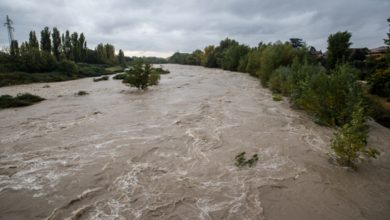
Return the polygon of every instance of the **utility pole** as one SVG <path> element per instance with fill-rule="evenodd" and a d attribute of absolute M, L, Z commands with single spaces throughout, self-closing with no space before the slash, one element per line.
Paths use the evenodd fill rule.
<path fill-rule="evenodd" d="M 4 26 L 6 26 L 8 31 L 8 35 L 10 46 L 11 48 L 11 45 L 14 40 L 14 38 L 13 34 L 14 28 L 12 26 L 13 22 L 8 16 L 7 14 L 6 19 L 6 23 L 5 21 Z"/>

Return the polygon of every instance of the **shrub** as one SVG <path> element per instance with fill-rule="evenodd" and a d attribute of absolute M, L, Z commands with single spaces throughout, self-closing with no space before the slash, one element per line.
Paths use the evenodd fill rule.
<path fill-rule="evenodd" d="M 102 81 L 106 81 L 110 78 L 108 76 L 104 76 L 99 78 L 94 78 L 93 81 L 96 82 Z"/>
<path fill-rule="evenodd" d="M 148 84 L 149 86 L 158 85 L 160 79 L 160 75 L 156 73 L 151 73 L 149 76 Z"/>
<path fill-rule="evenodd" d="M 78 69 L 78 73 L 77 75 L 81 77 L 95 77 L 107 74 L 110 72 L 106 71 L 104 67 L 99 65 L 81 64 L 80 63 Z"/>
<path fill-rule="evenodd" d="M 160 78 L 160 74 L 152 73 L 152 68 L 150 64 L 149 63 L 145 63 L 145 64 L 141 61 L 136 61 L 138 62 L 134 63 L 133 68 L 127 72 L 128 74 L 123 81 L 123 83 L 129 84 L 131 86 L 136 87 L 139 89 L 145 90 L 150 85 L 157 85 Z"/>
<path fill-rule="evenodd" d="M 89 94 L 89 93 L 83 90 L 81 90 L 74 95 L 76 96 L 84 96 Z"/>
<path fill-rule="evenodd" d="M 72 75 L 77 74 L 78 70 L 78 67 L 75 62 L 67 60 L 62 60 L 58 65 L 58 71 L 59 71 L 68 75 Z"/>
<path fill-rule="evenodd" d="M 378 96 L 385 97 L 389 97 L 390 95 L 390 67 L 385 70 L 378 70 L 369 78 L 370 92 L 373 94 L 380 95 Z"/>
<path fill-rule="evenodd" d="M 274 94 L 272 98 L 273 98 L 274 101 L 282 101 L 283 99 L 282 95 L 278 94 Z"/>
<path fill-rule="evenodd" d="M 333 139 L 331 144 L 331 148 L 334 152 L 336 157 L 336 161 L 341 165 L 350 167 L 356 169 L 356 163 L 364 159 L 362 156 L 363 155 L 369 158 L 376 158 L 379 153 L 378 151 L 372 148 L 367 148 L 367 137 L 368 129 L 365 124 L 366 118 L 364 111 L 365 111 L 361 104 L 357 103 L 352 114 L 352 120 L 341 127 L 336 133 Z"/>
<path fill-rule="evenodd" d="M 286 96 L 290 96 L 294 88 L 292 76 L 294 74 L 291 68 L 287 67 L 279 67 L 279 68 L 275 70 L 273 74 L 272 74 L 268 83 L 268 85 L 271 90 L 272 91 L 276 93 L 280 93 Z"/>
<path fill-rule="evenodd" d="M 284 43 L 276 43 L 274 44 L 266 47 L 263 51 L 261 55 L 260 65 L 260 69 L 257 71 L 258 75 L 261 80 L 262 85 L 266 87 L 271 76 L 274 70 L 281 66 L 287 66 L 291 64 L 295 55 L 295 51 L 291 44 L 287 43 L 283 44 Z"/>
<path fill-rule="evenodd" d="M 235 157 L 236 163 L 235 161 L 235 165 L 238 167 L 242 167 L 246 165 L 249 165 L 247 166 L 252 167 L 257 163 L 258 159 L 258 155 L 256 154 L 253 155 L 252 158 L 247 160 L 245 157 L 246 152 L 243 152 L 239 154 Z"/>
<path fill-rule="evenodd" d="M 117 74 L 112 78 L 116 80 L 121 80 L 125 79 L 128 74 L 126 73 L 120 73 L 122 74 Z"/>
<path fill-rule="evenodd" d="M 129 84 L 130 86 L 135 87 L 144 90 L 148 88 L 149 76 L 151 72 L 151 65 L 147 63 L 148 64 L 145 64 L 141 61 L 139 61 L 135 63 L 134 62 L 133 69 L 128 71 L 127 73 L 128 73 L 127 77 L 123 80 L 123 83 Z"/>
<path fill-rule="evenodd" d="M 342 126 L 351 120 L 351 114 L 354 104 L 363 101 L 363 94 L 361 86 L 357 84 L 355 70 L 348 65 L 338 66 L 329 76 L 325 72 L 312 73 L 313 68 L 303 66 L 301 70 L 296 74 L 304 79 L 298 81 L 296 89 L 294 91 L 293 100 L 296 105 L 314 115 L 315 121 L 321 124 L 331 126 Z"/>
<path fill-rule="evenodd" d="M 6 108 L 19 107 L 28 106 L 41 101 L 45 100 L 44 98 L 27 93 L 23 93 L 25 94 L 19 94 L 15 97 L 13 97 L 9 95 L 4 95 L 0 96 L 0 108 Z"/>
<path fill-rule="evenodd" d="M 159 68 L 153 68 L 153 72 L 159 74 L 168 74 L 171 72 L 169 70 L 165 70 L 161 67 L 157 67 Z"/>

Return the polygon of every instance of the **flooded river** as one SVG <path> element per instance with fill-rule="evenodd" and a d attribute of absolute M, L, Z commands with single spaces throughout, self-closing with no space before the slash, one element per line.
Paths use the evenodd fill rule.
<path fill-rule="evenodd" d="M 246 74 L 192 66 L 164 65 L 172 74 L 163 75 L 160 85 L 142 93 L 115 80 L 95 82 L 90 78 L 66 82 L 34 84 L 0 88 L 0 95 L 29 92 L 48 99 L 30 107 L 0 110 L 0 219 L 90 219 L 94 220 L 151 219 L 290 219 L 373 219 L 378 220 L 390 219 L 390 130 L 370 121 L 369 145 L 378 148 L 382 155 L 376 160 L 363 164 L 358 172 L 353 172 L 328 162 L 329 142 L 334 131 L 314 124 L 306 114 L 290 108 L 288 101 L 275 102 L 268 90 L 261 87 L 258 81 Z M 249 156 L 257 153 L 259 158 L 255 167 L 236 168 L 234 157 L 243 151 Z M 89 92 L 87 96 L 74 96 L 80 89 Z"/>

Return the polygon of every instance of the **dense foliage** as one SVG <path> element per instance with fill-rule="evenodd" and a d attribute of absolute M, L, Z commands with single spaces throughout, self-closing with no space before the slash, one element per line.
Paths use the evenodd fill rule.
<path fill-rule="evenodd" d="M 97 76 L 110 73 L 104 69 L 108 66 L 119 65 L 125 66 L 125 58 L 122 49 L 117 57 L 115 54 L 115 49 L 113 45 L 109 44 L 100 44 L 93 50 L 87 48 L 87 42 L 83 33 L 80 34 L 76 32 L 71 33 L 67 30 L 61 35 L 60 31 L 56 28 L 50 30 L 47 26 L 40 32 L 40 42 L 35 31 L 29 32 L 29 40 L 20 44 L 16 40 L 12 41 L 8 52 L 0 52 L 0 86 L 37 82 L 46 82 L 66 80 L 89 76 Z"/>
<path fill-rule="evenodd" d="M 367 147 L 367 127 L 365 124 L 365 117 L 364 108 L 361 103 L 357 103 L 352 113 L 352 118 L 349 122 L 344 125 L 337 131 L 333 140 L 332 141 L 331 147 L 335 153 L 337 162 L 342 165 L 344 165 L 356 169 L 356 164 L 359 160 L 363 160 L 365 158 L 362 156 L 376 158 L 379 153 L 378 151 L 372 148 Z"/>
<path fill-rule="evenodd" d="M 0 96 L 0 109 L 4 108 L 8 108 L 19 107 L 28 106 L 36 103 L 45 100 L 45 99 L 38 96 L 27 93 L 23 93 L 25 94 L 18 94 L 17 96 L 13 97 L 9 95 L 4 95 Z"/>
<path fill-rule="evenodd" d="M 160 78 L 160 73 L 165 73 L 163 74 L 170 73 L 160 68 L 153 68 L 151 64 L 149 63 L 145 63 L 140 60 L 139 61 L 134 63 L 131 67 L 129 71 L 128 71 L 124 74 L 119 74 L 114 78 L 117 79 L 123 79 L 123 83 L 127 84 L 133 87 L 135 87 L 141 90 L 146 90 L 148 86 L 158 85 Z"/>
<path fill-rule="evenodd" d="M 328 39 L 328 46 L 327 63 L 330 68 L 334 68 L 337 64 L 345 62 L 348 58 L 350 54 L 350 52 L 349 48 L 351 44 L 350 41 L 352 34 L 346 31 L 344 32 L 339 32 L 335 34 L 331 34 Z"/>

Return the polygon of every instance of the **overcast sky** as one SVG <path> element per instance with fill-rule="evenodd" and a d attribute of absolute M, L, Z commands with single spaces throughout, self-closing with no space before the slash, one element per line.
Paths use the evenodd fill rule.
<path fill-rule="evenodd" d="M 353 47 L 375 47 L 383 45 L 383 41 L 389 28 L 386 20 L 390 15 L 390 0 L 137 0 L 65 0 L 0 0 L 0 18 L 4 23 L 7 13 L 14 22 L 15 37 L 19 42 L 27 40 L 29 30 L 40 31 L 44 26 L 57 27 L 64 32 L 67 28 L 71 31 L 84 32 L 90 48 L 94 48 L 98 42 L 107 42 L 113 44 L 118 49 L 122 48 L 126 55 L 153 55 L 166 57 L 177 51 L 184 52 L 190 52 L 198 48 L 203 49 L 206 45 L 215 44 L 227 37 L 235 39 L 242 43 L 252 46 L 256 45 L 261 41 L 266 42 L 285 41 L 292 37 L 302 38 L 308 44 L 322 50 L 326 49 L 326 41 L 329 34 L 347 30 L 352 33 Z M 6 29 L 2 27 L 0 34 L 0 44 L 4 46 L 8 44 Z"/>

